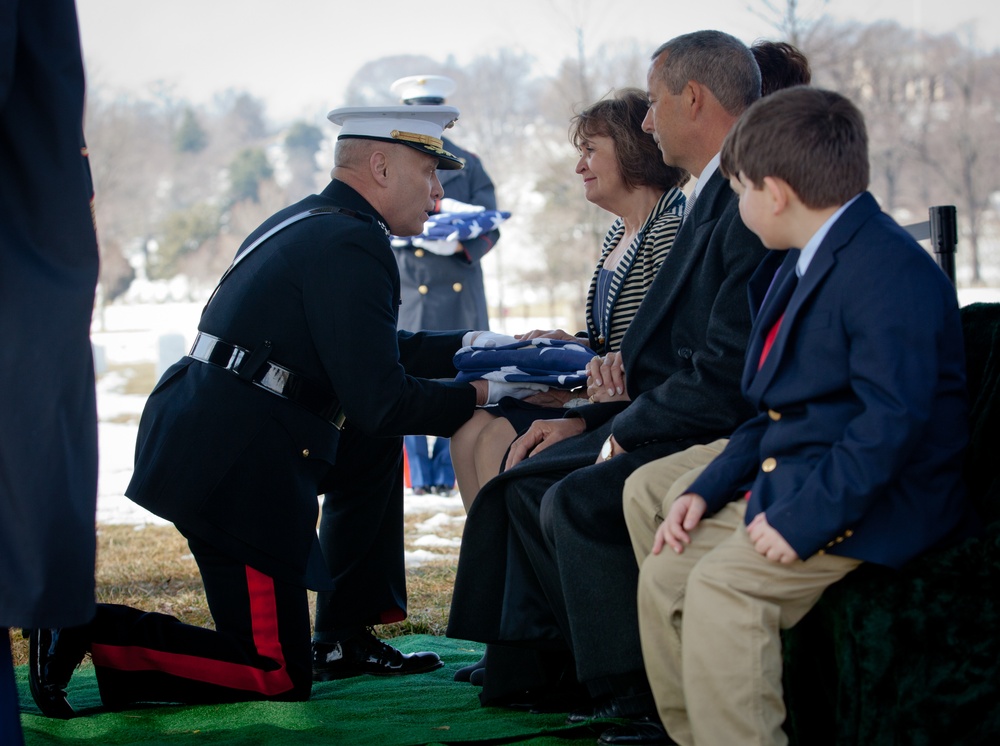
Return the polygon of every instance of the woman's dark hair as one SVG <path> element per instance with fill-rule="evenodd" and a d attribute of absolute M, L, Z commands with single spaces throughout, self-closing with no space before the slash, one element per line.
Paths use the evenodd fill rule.
<path fill-rule="evenodd" d="M 649 107 L 646 93 L 636 88 L 623 88 L 612 92 L 608 96 L 586 108 L 571 119 L 570 140 L 574 146 L 579 149 L 583 141 L 595 136 L 607 136 L 613 140 L 622 180 L 627 188 L 634 189 L 643 186 L 650 186 L 665 191 L 673 187 L 681 187 L 691 178 L 687 171 L 664 164 L 661 153 L 652 136 L 642 130 L 642 123 Z"/>
<path fill-rule="evenodd" d="M 811 81 L 811 69 L 807 58 L 798 48 L 786 42 L 774 42 L 760 39 L 751 46 L 751 51 L 756 59 L 761 72 L 761 97 L 769 95 L 775 91 L 797 85 L 808 85 Z"/>

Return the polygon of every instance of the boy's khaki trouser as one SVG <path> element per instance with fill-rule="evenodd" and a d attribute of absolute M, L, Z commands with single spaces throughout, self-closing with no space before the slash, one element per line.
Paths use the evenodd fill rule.
<path fill-rule="evenodd" d="M 755 551 L 744 528 L 745 501 L 734 501 L 713 516 L 704 519 L 691 534 L 692 541 L 679 556 L 667 547 L 658 555 L 651 555 L 652 535 L 672 501 L 685 490 L 725 441 L 682 452 L 641 467 L 626 483 L 624 495 L 626 517 L 637 556 L 641 550 L 638 612 L 644 661 L 661 720 L 672 738 L 683 746 L 725 746 L 729 744 L 781 745 L 788 742 L 781 728 L 785 715 L 782 693 L 782 659 L 780 629 L 793 626 L 810 610 L 824 590 L 859 565 L 859 560 L 824 554 L 788 565 L 775 564 Z M 650 512 L 658 497 L 661 504 Z M 669 495 L 661 490 L 666 482 Z"/>

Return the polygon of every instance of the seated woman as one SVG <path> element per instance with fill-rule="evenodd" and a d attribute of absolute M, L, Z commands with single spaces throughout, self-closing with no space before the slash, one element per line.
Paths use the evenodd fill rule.
<path fill-rule="evenodd" d="M 591 282 L 586 308 L 587 330 L 573 336 L 562 330 L 534 331 L 516 336 L 521 339 L 543 336 L 558 339 L 570 339 L 587 345 L 601 357 L 617 351 L 624 333 L 671 246 L 684 212 L 685 198 L 680 189 L 689 179 L 688 172 L 664 164 L 654 139 L 640 127 L 648 109 L 647 94 L 636 88 L 624 88 L 585 109 L 571 120 L 571 141 L 581 154 L 575 170 L 583 179 L 585 199 L 618 216 L 606 235 L 602 253 Z M 575 392 L 553 390 L 521 400 L 505 399 L 493 407 L 479 409 L 453 436 L 451 446 L 453 464 L 464 505 L 468 510 L 483 484 L 499 472 L 504 454 L 512 441 L 536 419 L 562 416 L 558 408 L 587 400 Z M 591 401 L 607 401 L 627 395 L 609 396 L 606 391 L 595 391 Z"/>

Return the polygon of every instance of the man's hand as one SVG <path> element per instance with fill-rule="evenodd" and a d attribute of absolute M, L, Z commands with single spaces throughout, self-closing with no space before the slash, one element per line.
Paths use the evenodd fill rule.
<path fill-rule="evenodd" d="M 489 395 L 489 384 L 486 380 L 479 379 L 470 382 L 476 392 L 476 406 L 484 406 L 488 403 Z"/>
<path fill-rule="evenodd" d="M 790 564 L 799 559 L 797 553 L 780 534 L 777 530 L 770 526 L 766 518 L 765 513 L 761 512 L 754 517 L 746 529 L 756 551 L 769 560 L 781 564 Z"/>
<path fill-rule="evenodd" d="M 536 393 L 524 398 L 524 401 L 539 406 L 554 408 L 562 407 L 566 402 L 572 399 L 579 398 L 579 394 L 563 389 L 550 388 L 548 391 Z"/>
<path fill-rule="evenodd" d="M 620 353 L 614 352 L 602 357 L 595 357 L 587 365 L 588 386 L 587 391 L 590 402 L 628 401 L 630 396 L 626 393 L 625 374 Z"/>
<path fill-rule="evenodd" d="M 675 500 L 666 517 L 657 530 L 654 539 L 652 554 L 659 555 L 665 545 L 670 547 L 674 552 L 679 554 L 683 552 L 684 546 L 691 543 L 689 532 L 697 527 L 707 508 L 707 503 L 701 496 L 693 493 L 685 493 Z"/>
<path fill-rule="evenodd" d="M 538 338 L 546 338 L 570 342 L 575 342 L 587 347 L 589 347 L 589 341 L 585 338 L 580 338 L 570 334 L 561 329 L 549 330 L 544 330 L 536 329 L 525 333 L 513 335 L 519 340 L 530 340 Z"/>
<path fill-rule="evenodd" d="M 511 444 L 505 463 L 505 469 L 510 469 L 521 461 L 540 452 L 551 445 L 583 432 L 586 426 L 582 418 L 566 418 L 549 420 L 536 420 L 525 433 Z"/>

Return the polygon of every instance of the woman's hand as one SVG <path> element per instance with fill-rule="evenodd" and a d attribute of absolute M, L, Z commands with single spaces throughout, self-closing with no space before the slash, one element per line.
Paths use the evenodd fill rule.
<path fill-rule="evenodd" d="M 617 352 L 612 352 L 602 358 L 597 356 L 589 362 L 587 368 L 587 390 L 588 398 L 591 403 L 617 401 L 630 401 L 626 388 L 626 378 L 621 355 Z"/>

